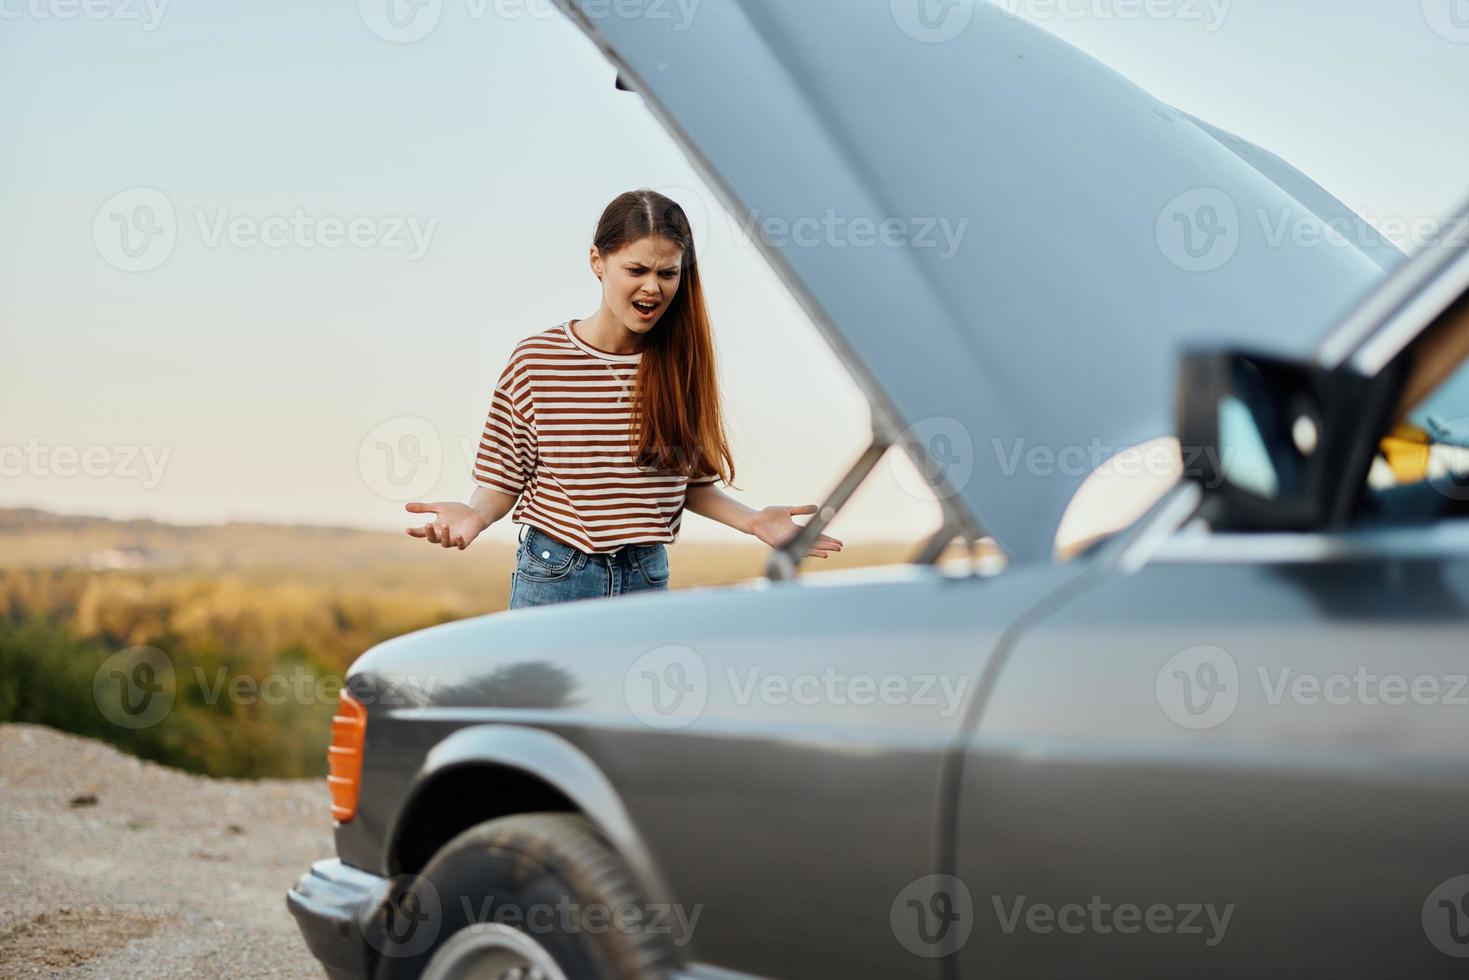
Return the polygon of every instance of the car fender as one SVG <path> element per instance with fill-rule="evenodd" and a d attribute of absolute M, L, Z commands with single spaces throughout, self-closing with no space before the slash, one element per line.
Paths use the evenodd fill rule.
<path fill-rule="evenodd" d="M 399 852 L 405 819 L 431 783 L 451 770 L 470 765 L 491 765 L 513 769 L 540 780 L 562 794 L 592 823 L 627 864 L 647 899 L 654 904 L 671 902 L 668 887 L 618 793 L 594 761 L 570 741 L 542 729 L 510 724 L 481 724 L 458 730 L 431 749 L 413 778 L 403 806 L 398 809 L 388 836 L 390 854 Z"/>

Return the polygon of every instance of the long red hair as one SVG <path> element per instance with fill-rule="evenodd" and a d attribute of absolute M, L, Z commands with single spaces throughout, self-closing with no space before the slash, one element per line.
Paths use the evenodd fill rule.
<path fill-rule="evenodd" d="M 676 201 L 646 187 L 620 195 L 608 205 L 597 224 L 593 244 L 604 257 L 647 236 L 661 236 L 682 248 L 681 283 L 664 316 L 645 337 L 636 382 L 634 425 L 631 435 L 634 456 L 641 465 L 696 478 L 715 475 L 732 487 L 735 466 L 724 429 L 710 321 L 701 284 L 693 236 L 686 213 Z"/>

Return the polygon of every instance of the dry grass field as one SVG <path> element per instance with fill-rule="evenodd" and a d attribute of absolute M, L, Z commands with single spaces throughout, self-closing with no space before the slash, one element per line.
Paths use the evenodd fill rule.
<path fill-rule="evenodd" d="M 56 515 L 34 510 L 0 510 L 0 722 L 30 722 L 103 739 L 135 754 L 200 773 L 237 777 L 321 775 L 335 692 L 352 660 L 377 642 L 438 623 L 504 610 L 515 546 L 487 541 L 462 552 L 437 548 L 399 533 L 337 528 L 236 523 L 196 526 Z M 180 694 L 160 723 L 135 729 L 113 723 L 102 713 L 94 685 L 108 673 L 108 657 L 139 646 L 164 652 Z M 670 549 L 673 587 L 728 584 L 763 576 L 767 549 L 760 547 L 680 543 Z M 851 545 L 830 559 L 805 562 L 809 574 L 907 561 L 915 544 Z M 217 696 L 223 680 L 261 688 L 268 679 L 329 693 L 277 703 Z"/>

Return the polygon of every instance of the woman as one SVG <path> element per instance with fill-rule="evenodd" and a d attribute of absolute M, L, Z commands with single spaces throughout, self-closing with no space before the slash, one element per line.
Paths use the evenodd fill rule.
<path fill-rule="evenodd" d="M 779 546 L 801 531 L 791 515 L 815 513 L 817 506 L 747 508 L 713 485 L 717 479 L 733 486 L 734 466 L 722 425 L 712 339 L 689 222 L 681 206 L 664 195 L 645 189 L 620 195 L 603 212 L 590 251 L 591 268 L 602 284 L 602 303 L 594 316 L 561 324 L 520 341 L 499 378 L 474 466 L 476 489 L 469 503 L 407 503 L 408 512 L 435 514 L 433 522 L 406 532 L 446 548 L 466 549 L 483 530 L 513 510 L 512 521 L 523 525 L 511 590 L 510 608 L 667 588 L 669 573 L 665 544 L 675 542 L 685 508 Z M 822 558 L 842 549 L 841 540 L 820 534 L 807 553 Z"/>

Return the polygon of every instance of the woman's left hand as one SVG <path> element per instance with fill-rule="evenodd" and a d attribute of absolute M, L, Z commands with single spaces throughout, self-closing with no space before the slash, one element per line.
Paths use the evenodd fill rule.
<path fill-rule="evenodd" d="M 799 514 L 815 514 L 819 508 L 816 504 L 795 507 L 779 506 L 767 506 L 756 513 L 751 521 L 751 533 L 771 547 L 780 548 L 803 530 L 803 526 L 793 521 L 791 516 Z M 807 557 L 829 558 L 829 553 L 842 550 L 843 544 L 839 539 L 820 533 L 808 549 Z"/>

